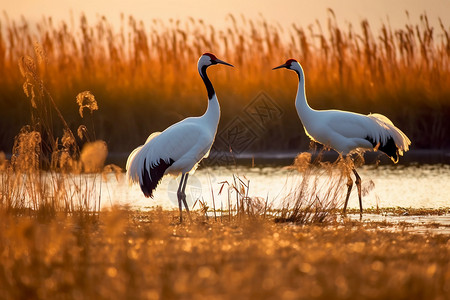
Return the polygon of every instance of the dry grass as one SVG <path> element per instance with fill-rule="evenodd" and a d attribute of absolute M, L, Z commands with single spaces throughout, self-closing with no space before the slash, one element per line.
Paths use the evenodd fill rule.
<path fill-rule="evenodd" d="M 291 57 L 299 59 L 306 71 L 308 96 L 313 107 L 349 109 L 364 113 L 379 112 L 387 115 L 411 137 L 416 148 L 437 148 L 448 147 L 448 124 L 450 85 L 450 29 L 442 21 L 440 27 L 432 28 L 426 15 L 411 21 L 402 28 L 391 28 L 388 23 L 374 30 L 367 21 L 338 27 L 335 14 L 331 10 L 327 22 L 313 24 L 305 28 L 295 25 L 285 28 L 269 23 L 262 18 L 253 20 L 228 16 L 228 27 L 217 29 L 199 20 L 190 19 L 165 22 L 157 20 L 145 22 L 124 16 L 120 28 L 114 27 L 104 18 L 93 21 L 82 16 L 75 23 L 55 22 L 50 17 L 44 18 L 35 25 L 25 20 L 12 20 L 3 15 L 0 37 L 0 66 L 1 112 L 2 128 L 13 128 L 0 134 L 2 149 L 9 152 L 12 138 L 28 116 L 25 103 L 11 100 L 23 98 L 20 88 L 21 76 L 16 62 L 26 54 L 35 53 L 21 60 L 23 66 L 32 65 L 54 97 L 45 101 L 54 101 L 66 117 L 69 126 L 73 131 L 80 118 L 75 114 L 74 95 L 83 90 L 91 90 L 102 106 L 102 113 L 88 123 L 94 123 L 100 138 L 107 140 L 114 151 L 129 151 L 152 131 L 160 130 L 188 115 L 200 115 L 205 108 L 205 91 L 197 72 L 195 64 L 200 54 L 208 50 L 236 65 L 235 69 L 218 68 L 210 71 L 222 105 L 222 126 L 236 116 L 236 108 L 243 107 L 263 89 L 276 101 L 284 111 L 283 120 L 276 124 L 267 138 L 276 140 L 276 150 L 299 148 L 299 142 L 307 147 L 307 138 L 303 136 L 293 106 L 296 84 L 294 75 L 287 72 L 272 72 L 271 68 Z M 35 79 L 31 75 L 24 87 L 33 102 L 39 102 L 46 91 L 34 83 Z M 31 81 L 35 89 L 28 88 Z M 264 147 L 256 143 L 253 148 Z"/>
<path fill-rule="evenodd" d="M 304 183 L 296 190 L 301 197 L 296 197 L 290 223 L 276 223 L 262 200 L 249 197 L 250 182 L 243 176 L 234 176 L 232 182 L 223 182 L 223 189 L 236 192 L 236 199 L 229 198 L 230 211 L 223 217 L 206 217 L 207 207 L 193 213 L 193 222 L 178 224 L 178 212 L 156 210 L 144 213 L 118 208 L 100 211 L 101 181 L 100 174 L 94 173 L 90 177 L 82 172 L 94 170 L 100 166 L 106 150 L 103 142 L 87 142 L 79 155 L 72 139 L 74 135 L 66 131 L 61 140 L 52 136 L 56 142 L 49 170 L 43 171 L 41 167 L 45 153 L 41 145 L 41 133 L 27 126 L 16 137 L 13 157 L 10 163 L 0 154 L 1 193 L 0 205 L 0 299 L 221 299 L 244 298 L 267 299 L 338 299 L 361 298 L 383 299 L 388 298 L 445 299 L 449 291 L 448 286 L 450 261 L 448 236 L 428 233 L 419 235 L 409 233 L 399 225 L 391 226 L 396 232 L 387 232 L 387 224 L 330 220 L 330 204 L 316 208 L 314 214 L 302 213 L 304 202 L 321 193 L 309 157 L 305 153 L 299 156 L 294 166 L 300 171 Z M 327 201 L 333 205 L 341 181 L 332 179 L 323 191 Z M 112 165 L 103 171 L 115 170 Z M 322 169 L 331 171 L 335 166 Z M 37 110 L 46 110 L 43 105 Z"/>
<path fill-rule="evenodd" d="M 343 160 L 339 160 L 334 163 L 329 163 L 321 162 L 321 154 L 312 163 L 311 158 L 311 153 L 300 153 L 296 158 L 293 164 L 290 168 L 296 170 L 300 176 L 290 184 L 290 193 L 283 200 L 283 205 L 275 221 L 278 222 L 291 222 L 295 224 L 308 224 L 336 222 L 338 210 L 342 206 L 345 194 L 345 190 L 347 179 L 349 173 L 348 162 Z"/>
<path fill-rule="evenodd" d="M 228 212 L 206 207 L 203 201 L 190 223 L 177 224 L 178 213 L 156 210 L 144 213 L 121 208 L 101 211 L 102 177 L 100 172 L 120 172 L 120 168 L 112 165 L 103 167 L 109 149 L 101 139 L 113 126 L 106 121 L 124 125 L 114 129 L 115 138 L 126 136 L 131 144 L 138 144 L 133 138 L 145 136 L 151 126 L 138 121 L 148 119 L 147 108 L 156 117 L 148 122 L 160 126 L 179 117 L 170 117 L 160 111 L 173 111 L 173 97 L 180 97 L 180 107 L 186 111 L 196 110 L 203 102 L 187 101 L 196 97 L 204 99 L 202 84 L 193 84 L 195 66 L 187 67 L 186 61 L 195 62 L 200 52 L 210 50 L 241 68 L 233 77 L 227 72 L 216 86 L 224 91 L 222 98 L 229 99 L 232 106 L 264 85 L 292 107 L 292 82 L 282 75 L 272 76 L 264 67 L 279 64 L 282 57 L 303 55 L 311 86 L 317 91 L 329 88 L 330 95 L 341 95 L 350 90 L 355 91 L 349 105 L 364 95 L 369 95 L 366 105 L 380 101 L 387 89 L 400 97 L 432 87 L 426 94 L 434 109 L 446 108 L 442 99 L 448 92 L 448 30 L 441 28 L 447 39 L 435 38 L 424 16 L 419 26 L 393 32 L 386 27 L 383 39 L 374 38 L 367 23 L 362 22 L 363 35 L 340 31 L 331 14 L 328 28 L 330 36 L 316 31 L 318 27 L 285 31 L 264 21 L 232 20 L 229 30 L 218 31 L 196 20 L 166 24 L 154 21 L 149 32 L 142 23 L 130 18 L 123 31 L 114 31 L 104 18 L 91 26 L 83 16 L 78 29 L 46 19 L 37 25 L 37 34 L 24 19 L 18 23 L 8 20 L 0 33 L 0 72 L 10 76 L 0 76 L 1 105 L 8 106 L 7 99 L 17 94 L 11 87 L 23 82 L 19 92 L 26 92 L 32 121 L 16 134 L 10 162 L 0 153 L 0 299 L 206 299 L 252 298 L 257 299 L 347 299 L 351 298 L 446 299 L 449 293 L 450 268 L 449 235 L 411 234 L 397 225 L 394 232 L 386 232 L 386 224 L 339 221 L 335 216 L 342 184 L 342 169 L 322 164 L 321 172 L 331 178 L 322 186 L 317 171 L 305 154 L 299 156 L 295 166 L 300 172 L 300 182 L 279 218 L 290 223 L 276 223 L 267 200 L 249 198 L 250 182 L 243 176 L 234 176 L 232 182 L 223 182 L 223 191 L 234 191 L 236 198 L 228 197 Z M 433 139 L 438 140 L 445 131 L 444 121 L 437 114 Z M 421 107 L 425 100 L 416 98 L 413 108 Z M 27 123 L 19 115 L 28 113 L 26 109 L 16 116 L 21 125 Z M 372 86 L 361 77 L 381 83 Z M 8 117 L 15 117 L 16 110 L 8 110 Z M 415 112 L 417 117 L 422 110 L 407 110 L 403 113 Z M 419 83 L 418 74 L 427 84 Z M 398 76 L 389 75 L 396 69 Z"/>
<path fill-rule="evenodd" d="M 121 172 L 120 168 L 113 165 L 104 166 L 108 151 L 106 143 L 101 140 L 95 140 L 94 124 L 90 132 L 84 124 L 78 128 L 78 141 L 47 88 L 43 75 L 43 67 L 40 63 L 46 59 L 41 47 L 36 44 L 34 51 L 36 58 L 25 56 L 19 61 L 19 69 L 24 80 L 23 91 L 30 100 L 31 112 L 31 124 L 23 126 L 15 138 L 10 162 L 3 153 L 0 162 L 0 211 L 8 215 L 29 215 L 42 220 L 52 220 L 57 214 L 70 215 L 78 215 L 89 218 L 100 211 L 101 203 L 102 172 Z M 90 117 L 92 121 L 93 111 L 97 110 L 98 106 L 94 96 L 87 91 L 78 94 L 76 101 L 79 106 L 79 113 L 82 118 L 84 108 L 90 109 Z M 61 139 L 55 133 L 55 124 L 63 127 Z M 57 120 L 53 120 L 53 114 L 57 115 Z M 93 173 L 90 177 L 87 173 Z"/>
<path fill-rule="evenodd" d="M 426 234 L 418 235 L 399 230 L 392 232 L 385 231 L 386 225 L 368 224 L 348 221 L 340 225 L 324 226 L 297 226 L 278 224 L 269 219 L 255 218 L 218 222 L 196 214 L 191 224 L 175 225 L 169 222 L 177 219 L 177 213 L 158 211 L 139 213 L 114 209 L 101 215 L 97 222 L 81 222 L 75 218 L 57 217 L 50 222 L 42 223 L 26 217 L 3 215 L 0 230 L 0 298 L 5 299 L 87 299 L 203 299 L 207 298 L 222 299 L 250 298 L 255 299 L 388 299 L 448 299 L 448 287 L 450 263 L 449 242 L 448 236 Z"/>

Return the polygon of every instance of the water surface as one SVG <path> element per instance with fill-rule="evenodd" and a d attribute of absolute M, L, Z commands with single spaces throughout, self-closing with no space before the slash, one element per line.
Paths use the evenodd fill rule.
<path fill-rule="evenodd" d="M 358 171 L 363 181 L 363 188 L 367 193 L 363 198 L 363 208 L 384 208 L 393 207 L 416 208 L 428 208 L 435 209 L 445 207 L 450 207 L 450 165 L 425 165 L 409 166 L 396 165 L 394 166 L 369 166 L 360 167 Z M 295 171 L 289 170 L 283 166 L 252 167 L 244 166 L 237 166 L 232 168 L 220 167 L 210 167 L 197 170 L 194 175 L 190 175 L 186 190 L 187 200 L 191 206 L 197 201 L 195 208 L 198 208 L 198 200 L 202 201 L 211 207 L 215 205 L 216 209 L 227 208 L 229 200 L 233 206 L 236 197 L 236 191 L 229 186 L 238 186 L 237 175 L 245 184 L 244 189 L 250 198 L 259 197 L 262 201 L 272 204 L 275 208 L 283 203 L 284 199 L 295 190 L 301 181 L 303 175 Z M 112 174 L 105 184 L 102 194 L 102 206 L 108 206 L 114 204 L 127 205 L 137 209 L 143 209 L 160 206 L 165 209 L 177 208 L 176 192 L 180 178 L 164 177 L 154 193 L 154 199 L 144 197 L 138 185 L 129 186 L 125 179 L 125 174 L 121 174 L 117 182 Z M 349 201 L 349 208 L 355 208 L 359 207 L 356 189 L 354 186 Z M 318 177 L 318 184 L 326 190 L 327 175 L 323 174 Z M 345 194 L 345 184 L 343 186 L 343 194 Z"/>

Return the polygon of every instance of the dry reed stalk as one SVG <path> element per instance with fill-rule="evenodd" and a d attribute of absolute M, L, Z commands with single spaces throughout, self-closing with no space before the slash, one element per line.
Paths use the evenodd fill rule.
<path fill-rule="evenodd" d="M 64 101 L 82 89 L 96 90 L 96 95 L 104 101 L 105 116 L 92 121 L 101 131 L 102 137 L 110 134 L 108 127 L 111 119 L 116 119 L 125 126 L 114 131 L 110 145 L 113 149 L 128 150 L 129 145 L 122 145 L 120 137 L 131 131 L 130 145 L 146 134 L 149 127 L 156 130 L 180 119 L 183 114 L 199 114 L 204 108 L 204 88 L 199 80 L 195 64 L 200 52 L 211 51 L 239 66 L 239 73 L 228 70 L 215 70 L 213 76 L 221 77 L 215 86 L 224 101 L 223 118 L 224 124 L 234 116 L 230 107 L 241 105 L 243 100 L 250 101 L 263 87 L 287 111 L 292 110 L 292 74 L 281 75 L 270 72 L 270 67 L 280 64 L 280 59 L 294 57 L 301 61 L 306 71 L 308 95 L 318 107 L 356 110 L 362 112 L 381 110 L 408 132 L 417 147 L 447 147 L 449 142 L 441 137 L 447 133 L 448 123 L 445 117 L 449 109 L 447 101 L 450 83 L 450 55 L 449 28 L 442 21 L 439 27 L 432 28 L 426 14 L 415 24 L 407 23 L 403 28 L 392 28 L 386 23 L 375 29 L 366 21 L 340 28 L 335 13 L 331 10 L 325 27 L 319 22 L 306 27 L 295 25 L 285 28 L 272 24 L 261 18 L 251 20 L 229 16 L 227 25 L 224 29 L 214 28 L 200 20 L 191 19 L 168 22 L 156 20 L 147 24 L 132 17 L 123 17 L 121 28 L 116 29 L 104 18 L 92 21 L 82 15 L 74 27 L 63 22 L 57 24 L 47 17 L 37 24 L 37 31 L 24 19 L 18 22 L 5 19 L 0 37 L 0 62 L 0 73 L 9 75 L 0 77 L 0 85 L 11 97 L 17 97 L 11 89 L 21 78 L 15 62 L 25 53 L 33 53 L 34 69 L 54 97 L 50 98 L 44 91 L 44 101 L 52 101 L 65 112 L 73 110 Z M 26 89 L 34 102 L 42 95 L 41 82 L 30 76 Z M 440 125 L 438 134 L 425 138 L 425 132 L 431 132 Z M 295 124 L 287 119 L 283 125 L 284 131 Z M 177 99 L 179 110 L 173 108 L 173 99 Z M 284 145 L 293 137 L 287 135 Z M 426 121 L 419 126 L 415 125 L 421 120 Z M 152 119 L 144 112 L 152 112 Z M 35 118 L 46 119 L 37 114 Z M 52 124 L 43 124 L 48 129 Z M 36 47 L 36 40 L 42 47 Z M 43 115 L 50 113 L 42 110 Z"/>
<path fill-rule="evenodd" d="M 46 87 L 44 79 L 46 71 L 46 54 L 40 45 L 35 43 L 34 48 L 35 58 L 24 56 L 19 61 L 19 68 L 24 80 L 23 91 L 30 99 L 32 125 L 22 127 L 15 140 L 10 164 L 2 158 L 0 171 L 2 190 L 0 200 L 1 211 L 20 213 L 26 212 L 45 219 L 54 217 L 58 213 L 73 214 L 88 217 L 101 209 L 101 176 L 95 175 L 90 176 L 80 173 L 117 171 L 114 165 L 104 168 L 107 152 L 107 147 L 105 142 L 97 140 L 86 144 L 80 154 L 78 144 L 73 133 Z M 83 108 L 89 108 L 92 122 L 92 112 L 98 109 L 98 105 L 93 95 L 88 91 L 78 94 L 79 113 L 83 118 Z M 58 119 L 63 126 L 63 133 L 60 139 L 54 135 L 52 113 L 57 113 Z M 89 135 L 86 126 L 79 126 L 80 139 Z"/>
<path fill-rule="evenodd" d="M 291 222 L 297 224 L 328 223 L 335 221 L 337 210 L 342 204 L 347 175 L 350 171 L 347 161 L 340 160 L 332 164 L 328 163 L 320 163 L 320 156 L 316 159 L 315 164 L 320 164 L 320 168 L 316 168 L 311 162 L 311 153 L 301 153 L 296 158 L 291 168 L 295 170 L 300 174 L 301 178 L 293 181 L 292 191 L 284 199 L 279 217 L 274 220 L 277 222 Z"/>

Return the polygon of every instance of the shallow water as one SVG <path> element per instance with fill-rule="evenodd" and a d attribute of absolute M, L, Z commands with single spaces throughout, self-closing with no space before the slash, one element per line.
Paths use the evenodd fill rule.
<path fill-rule="evenodd" d="M 367 223 L 378 222 L 385 222 L 390 225 L 384 226 L 378 226 L 377 229 L 397 232 L 400 231 L 405 231 L 423 234 L 428 233 L 434 233 L 450 235 L 450 215 L 426 215 L 414 216 L 404 215 L 400 216 L 389 214 L 364 214 L 361 220 L 359 214 L 351 214 L 347 216 L 353 220 L 360 220 Z"/>
<path fill-rule="evenodd" d="M 363 181 L 363 188 L 367 193 L 363 198 L 363 208 L 385 208 L 389 207 L 426 208 L 436 209 L 450 206 L 450 165 L 435 165 L 403 166 L 396 166 L 364 166 L 357 169 Z M 282 166 L 254 167 L 239 166 L 231 168 L 219 167 L 198 169 L 195 174 L 189 176 L 188 184 L 186 189 L 187 201 L 191 207 L 195 202 L 195 208 L 199 208 L 198 199 L 211 207 L 228 209 L 228 201 L 235 204 L 236 194 L 235 190 L 229 187 L 233 184 L 237 186 L 238 179 L 232 175 L 237 175 L 249 188 L 244 187 L 244 191 L 252 198 L 259 197 L 262 202 L 271 204 L 273 208 L 279 208 L 285 198 L 296 190 L 303 177 L 296 171 L 289 170 Z M 180 178 L 164 177 L 154 193 L 154 199 L 144 197 L 138 185 L 129 186 L 125 179 L 125 174 L 120 174 L 118 182 L 112 174 L 105 184 L 102 194 L 102 206 L 108 206 L 112 204 L 128 205 L 137 209 L 143 209 L 160 206 L 165 209 L 177 208 L 176 192 Z M 310 180 L 317 178 L 318 186 L 322 187 L 323 193 L 327 191 L 327 174 L 323 172 Z M 349 201 L 348 208 L 359 208 L 356 189 L 354 185 Z M 342 188 L 340 195 L 345 196 L 346 184 L 341 184 Z M 323 197 L 319 190 L 318 197 Z"/>

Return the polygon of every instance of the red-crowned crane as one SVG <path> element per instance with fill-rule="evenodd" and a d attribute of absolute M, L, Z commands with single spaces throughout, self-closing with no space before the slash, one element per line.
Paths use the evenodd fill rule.
<path fill-rule="evenodd" d="M 180 213 L 180 222 L 182 222 L 182 202 L 189 213 L 185 192 L 188 175 L 193 173 L 202 159 L 208 156 L 215 137 L 220 116 L 220 110 L 219 103 L 212 84 L 207 75 L 206 71 L 209 66 L 220 64 L 234 66 L 221 60 L 211 53 L 205 53 L 198 59 L 198 71 L 206 87 L 209 101 L 206 112 L 201 117 L 190 117 L 172 125 L 162 132 L 156 132 L 151 134 L 144 145 L 139 146 L 129 155 L 126 166 L 128 180 L 132 183 L 139 183 L 142 191 L 146 197 L 153 197 L 153 192 L 164 175 L 169 174 L 177 176 L 182 175 L 177 194 Z"/>
<path fill-rule="evenodd" d="M 300 119 L 304 127 L 306 133 L 310 139 L 333 149 L 338 152 L 341 156 L 345 156 L 355 151 L 380 150 L 390 157 L 394 163 L 397 163 L 400 156 L 409 149 L 411 142 L 407 136 L 399 129 L 386 117 L 380 114 L 374 114 L 364 115 L 345 111 L 335 110 L 314 110 L 308 105 L 305 92 L 305 82 L 304 73 L 300 63 L 293 59 L 289 59 L 283 64 L 272 69 L 284 68 L 295 71 L 298 76 L 299 82 L 295 105 Z M 361 179 L 353 165 L 352 170 L 355 176 L 358 193 L 360 209 L 360 214 L 362 217 L 361 183 Z M 348 175 L 348 189 L 343 211 L 345 214 L 353 183 L 349 173 Z"/>

